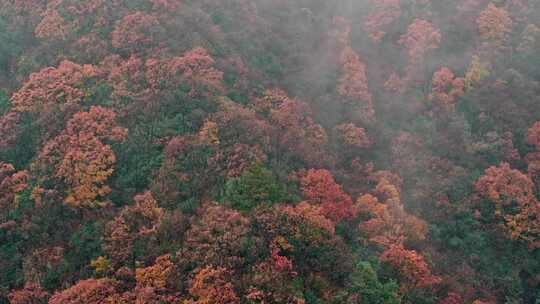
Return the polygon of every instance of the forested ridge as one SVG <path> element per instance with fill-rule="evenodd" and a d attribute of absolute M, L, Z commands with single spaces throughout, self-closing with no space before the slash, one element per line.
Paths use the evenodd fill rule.
<path fill-rule="evenodd" d="M 0 0 L 0 304 L 126 304 L 130 303 L 213 304 L 498 304 L 540 304 L 540 2 L 536 0 L 11 0 Z"/>

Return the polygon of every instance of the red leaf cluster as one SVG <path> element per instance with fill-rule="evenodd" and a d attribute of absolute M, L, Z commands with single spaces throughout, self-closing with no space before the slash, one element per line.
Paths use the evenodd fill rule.
<path fill-rule="evenodd" d="M 110 279 L 105 278 L 103 279 L 94 279 L 82 280 L 73 286 L 55 294 L 51 298 L 48 303 L 51 304 L 78 304 L 82 303 L 91 304 L 101 304 L 106 303 L 112 299 L 116 294 L 115 286 L 116 282 Z"/>
<path fill-rule="evenodd" d="M 372 96 L 369 91 L 365 64 L 361 61 L 359 57 L 350 46 L 346 46 L 342 51 L 340 57 L 340 63 L 342 67 L 342 74 L 338 81 L 338 85 L 337 90 L 339 94 L 355 101 L 355 110 L 359 111 L 359 115 L 362 122 L 372 122 L 375 118 Z"/>
<path fill-rule="evenodd" d="M 345 193 L 340 185 L 335 182 L 333 176 L 329 171 L 321 169 L 321 170 L 311 169 L 301 178 L 300 183 L 304 198 L 305 198 L 310 202 L 316 204 L 321 204 L 323 214 L 328 218 L 335 222 L 350 219 L 355 215 L 352 206 L 352 200 L 349 195 Z"/>
<path fill-rule="evenodd" d="M 111 41 L 114 48 L 130 53 L 137 52 L 148 48 L 153 45 L 159 30 L 159 21 L 157 17 L 141 12 L 136 12 L 125 16 L 116 24 L 114 30 L 111 34 Z"/>
<path fill-rule="evenodd" d="M 34 283 L 26 283 L 23 289 L 13 291 L 8 294 L 8 298 L 11 304 L 44 304 L 48 303 L 48 299 L 50 296 L 50 294 L 42 289 L 38 284 Z"/>
<path fill-rule="evenodd" d="M 133 252 L 133 247 L 136 240 L 146 240 L 149 244 L 156 235 L 159 227 L 160 227 L 164 212 L 158 205 L 150 192 L 145 193 L 134 197 L 135 204 L 132 206 L 127 206 L 123 208 L 119 215 L 109 222 L 106 227 L 103 245 L 103 248 L 115 265 L 121 265 L 126 262 L 129 262 Z"/>
<path fill-rule="evenodd" d="M 441 279 L 433 274 L 429 268 L 423 257 L 413 250 L 406 250 L 401 243 L 390 246 L 383 252 L 379 258 L 382 262 L 388 263 L 396 269 L 400 278 L 401 286 L 402 290 L 408 290 L 414 288 L 426 288 L 440 283 Z"/>
<path fill-rule="evenodd" d="M 485 170 L 485 174 L 479 178 L 475 185 L 476 192 L 485 198 L 495 203 L 496 208 L 495 215 L 504 219 L 505 225 L 505 229 L 511 238 L 524 240 L 528 242 L 530 246 L 534 248 L 540 246 L 540 203 L 534 194 L 534 184 L 530 177 L 517 170 L 511 168 L 508 163 L 502 163 L 497 167 L 493 166 Z"/>
<path fill-rule="evenodd" d="M 372 0 L 373 10 L 370 15 L 369 15 L 365 24 L 370 37 L 373 41 L 377 43 L 381 41 L 386 34 L 390 26 L 399 18 L 401 13 L 400 6 L 400 0 Z"/>
<path fill-rule="evenodd" d="M 96 75 L 96 68 L 90 65 L 80 65 L 64 59 L 57 68 L 51 67 L 43 69 L 38 72 L 31 74 L 29 78 L 19 90 L 12 96 L 11 101 L 15 110 L 19 112 L 27 112 L 39 116 L 52 110 L 58 110 L 63 111 L 70 107 L 75 106 L 80 104 L 87 93 L 84 86 L 86 80 Z"/>
<path fill-rule="evenodd" d="M 93 107 L 87 112 L 79 112 L 70 119 L 66 128 L 61 134 L 46 144 L 40 154 L 38 163 L 45 173 L 50 164 L 54 167 L 54 176 L 64 182 L 67 186 L 66 195 L 63 202 L 74 207 L 92 207 L 103 204 L 100 198 L 112 191 L 106 184 L 107 179 L 112 175 L 116 158 L 111 146 L 102 142 L 107 140 L 112 141 L 122 141 L 126 136 L 126 130 L 115 125 L 116 114 L 110 110 L 100 107 Z"/>
<path fill-rule="evenodd" d="M 508 40 L 508 35 L 512 30 L 512 20 L 507 12 L 504 8 L 500 8 L 491 3 L 490 3 L 485 10 L 481 12 L 477 20 L 477 22 L 480 38 L 491 45 L 498 47 L 502 46 Z"/>
<path fill-rule="evenodd" d="M 356 126 L 352 123 L 344 123 L 334 127 L 337 133 L 342 144 L 350 147 L 364 149 L 371 147 L 371 141 L 367 135 L 365 129 Z"/>
<path fill-rule="evenodd" d="M 445 107 L 449 109 L 453 109 L 456 99 L 464 94 L 465 82 L 464 78 L 459 77 L 455 77 L 453 72 L 447 67 L 443 67 L 434 73 L 432 83 L 432 92 L 429 98 L 440 103 Z"/>
<path fill-rule="evenodd" d="M 222 304 L 239 304 L 240 300 L 236 293 L 232 284 L 228 278 L 230 275 L 226 268 L 207 266 L 199 271 L 191 282 L 189 290 L 190 295 L 196 299 L 194 300 L 189 300 L 183 303 L 190 304 L 203 304 L 207 303 Z"/>
<path fill-rule="evenodd" d="M 6 163 L 0 161 L 0 221 L 4 220 L 4 216 L 8 214 L 8 212 L 14 208 L 17 203 L 17 196 L 23 191 L 27 188 L 28 179 L 30 177 L 27 171 L 22 171 L 16 172 L 14 167 L 10 164 Z"/>

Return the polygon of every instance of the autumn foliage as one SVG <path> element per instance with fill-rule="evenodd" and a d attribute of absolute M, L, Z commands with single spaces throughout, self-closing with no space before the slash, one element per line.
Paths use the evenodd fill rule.
<path fill-rule="evenodd" d="M 192 281 L 189 290 L 190 295 L 196 299 L 186 301 L 185 303 L 199 304 L 208 303 L 225 304 L 232 303 L 230 304 L 240 303 L 240 301 L 234 290 L 232 283 L 227 278 L 228 274 L 226 268 L 215 268 L 208 266 L 209 267 L 202 268 L 196 275 Z"/>
<path fill-rule="evenodd" d="M 0 149 L 7 149 L 10 147 L 12 147 L 17 138 L 19 134 L 18 125 L 20 122 L 20 114 L 15 112 L 8 112 L 0 117 L 0 133 L 2 136 L 0 139 Z"/>
<path fill-rule="evenodd" d="M 104 251 L 107 252 L 114 265 L 119 265 L 133 258 L 133 248 L 136 244 L 136 242 L 142 240 L 150 243 L 156 236 L 163 217 L 163 210 L 158 206 L 156 201 L 149 191 L 134 197 L 135 204 L 132 206 L 127 206 L 121 210 L 119 214 L 106 225 L 103 246 Z"/>
<path fill-rule="evenodd" d="M 399 18 L 401 13 L 399 0 L 386 0 L 380 1 L 376 0 L 372 1 L 373 7 L 373 12 L 369 16 L 365 24 L 370 37 L 375 42 L 380 42 L 387 33 L 389 27 Z"/>
<path fill-rule="evenodd" d="M 408 58 L 408 63 L 405 69 L 405 82 L 407 83 L 416 82 L 419 73 L 418 69 L 421 68 L 424 63 L 425 58 L 429 51 L 439 48 L 442 38 L 440 32 L 431 22 L 421 19 L 415 19 L 408 27 L 406 33 L 401 36 L 398 42 L 401 45 L 407 50 Z"/>
<path fill-rule="evenodd" d="M 349 146 L 354 148 L 358 148 L 362 149 L 369 148 L 371 144 L 371 141 L 367 135 L 365 129 L 358 127 L 351 123 L 345 123 L 335 127 L 335 129 L 338 134 L 340 140 L 345 146 Z"/>
<path fill-rule="evenodd" d="M 193 96 L 196 92 L 200 93 L 204 92 L 207 94 L 220 92 L 222 88 L 223 73 L 213 67 L 215 62 L 205 49 L 200 47 L 189 51 L 180 56 L 161 61 L 154 59 L 149 59 L 146 63 L 146 78 L 151 89 L 155 92 L 159 92 L 167 89 L 173 88 L 184 82 L 189 85 L 190 89 L 188 93 Z"/>
<path fill-rule="evenodd" d="M 11 99 L 14 109 L 20 112 L 28 112 L 38 116 L 42 113 L 47 113 L 53 109 L 63 111 L 80 104 L 86 95 L 84 84 L 86 79 L 91 78 L 95 73 L 94 67 L 87 65 L 80 65 L 67 60 L 61 62 L 57 68 L 51 67 L 32 74 L 19 91 L 14 94 Z"/>
<path fill-rule="evenodd" d="M 15 304 L 45 304 L 50 296 L 50 294 L 42 289 L 38 284 L 34 283 L 26 283 L 23 289 L 15 291 L 10 292 L 8 296 L 10 303 Z"/>
<path fill-rule="evenodd" d="M 276 304 L 435 304 L 540 303 L 540 123 L 539 118 L 540 6 L 535 0 L 374 0 L 352 1 L 223 0 L 0 0 L 0 303 L 25 304 Z"/>
<path fill-rule="evenodd" d="M 38 166 L 55 165 L 54 177 L 60 179 L 67 187 L 64 202 L 73 207 L 91 207 L 105 203 L 101 198 L 108 194 L 111 190 L 106 184 L 107 179 L 113 174 L 116 158 L 111 146 L 103 141 L 122 141 L 126 135 L 126 130 L 115 125 L 115 113 L 110 110 L 100 107 L 92 107 L 89 111 L 76 113 L 68 122 L 66 129 L 58 136 L 47 143 L 41 152 L 39 158 Z"/>
<path fill-rule="evenodd" d="M 379 259 L 383 262 L 386 262 L 392 265 L 397 270 L 402 282 L 401 287 L 403 289 L 416 288 L 416 287 L 423 288 L 432 286 L 432 285 L 440 283 L 441 279 L 433 275 L 427 265 L 423 257 L 414 251 L 404 249 L 402 245 L 399 244 L 390 246 L 387 250 L 383 252 Z"/>
<path fill-rule="evenodd" d="M 300 182 L 304 198 L 311 202 L 311 203 L 320 204 L 324 215 L 333 221 L 338 222 L 345 219 L 351 219 L 354 215 L 354 211 L 352 207 L 352 199 L 345 193 L 340 185 L 335 182 L 333 177 L 329 171 L 325 170 L 319 170 L 311 169 L 301 178 Z"/>
<path fill-rule="evenodd" d="M 54 294 L 50 299 L 48 303 L 53 304 L 65 304 L 86 303 L 90 304 L 105 303 L 111 299 L 116 294 L 115 285 L 116 285 L 114 281 L 110 279 L 90 279 L 86 280 L 82 280 L 75 285 L 61 292 Z"/>
<path fill-rule="evenodd" d="M 0 209 L 1 213 L 0 220 L 3 220 L 4 216 L 10 211 L 17 207 L 18 199 L 17 199 L 21 192 L 27 188 L 28 184 L 29 175 L 27 171 L 22 171 L 16 172 L 14 167 L 10 164 L 0 162 Z"/>
<path fill-rule="evenodd" d="M 509 236 L 516 239 L 522 239 L 528 242 L 534 247 L 538 246 L 540 229 L 538 219 L 540 215 L 540 203 L 534 195 L 534 185 L 531 179 L 526 175 L 515 169 L 511 169 L 509 163 L 502 163 L 497 167 L 491 167 L 486 170 L 484 175 L 475 183 L 475 189 L 479 194 L 488 199 L 495 204 L 495 215 L 503 219 L 505 224 L 505 228 Z"/>
<path fill-rule="evenodd" d="M 454 73 L 450 69 L 443 67 L 433 75 L 432 86 L 432 93 L 430 96 L 430 98 L 440 103 L 444 106 L 451 109 L 454 105 L 459 97 L 464 94 L 464 88 L 465 84 L 464 79 L 459 77 L 455 77 Z"/>
<path fill-rule="evenodd" d="M 159 26 L 159 20 L 154 16 L 146 14 L 142 12 L 136 12 L 126 16 L 116 24 L 114 30 L 111 34 L 111 42 L 113 47 L 126 52 L 136 52 L 140 50 L 145 49 L 152 45 L 157 34 L 157 29 Z"/>
<path fill-rule="evenodd" d="M 513 22 L 508 13 L 504 8 L 495 6 L 493 3 L 490 3 L 485 10 L 482 11 L 477 21 L 480 38 L 486 43 L 495 47 L 501 47 L 507 42 L 508 36 L 512 29 Z"/>
<path fill-rule="evenodd" d="M 339 94 L 354 101 L 355 105 L 352 107 L 358 109 L 360 118 L 362 122 L 369 122 L 375 119 L 374 114 L 372 95 L 369 92 L 365 65 L 351 47 L 346 46 L 343 50 L 340 56 L 340 63 L 342 66 L 342 74 L 337 89 Z"/>
<path fill-rule="evenodd" d="M 538 122 L 537 122 L 528 130 L 527 135 L 527 143 L 536 147 L 537 150 L 540 150 L 540 121 Z"/>

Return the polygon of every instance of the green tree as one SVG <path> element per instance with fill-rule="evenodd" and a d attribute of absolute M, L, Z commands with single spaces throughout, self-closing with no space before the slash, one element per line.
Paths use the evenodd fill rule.
<path fill-rule="evenodd" d="M 401 299 L 398 294 L 399 288 L 396 282 L 390 281 L 386 283 L 382 283 L 379 279 L 376 272 L 369 262 L 359 262 L 356 266 L 350 278 L 350 283 L 347 290 L 356 298 L 356 302 L 352 303 L 375 304 L 397 304 L 401 303 Z"/>
<path fill-rule="evenodd" d="M 255 207 L 262 204 L 272 204 L 289 201 L 289 197 L 284 186 L 276 178 L 271 171 L 266 168 L 259 162 L 248 167 L 242 176 L 228 181 L 225 186 L 223 200 L 233 208 L 242 211 L 249 211 Z"/>

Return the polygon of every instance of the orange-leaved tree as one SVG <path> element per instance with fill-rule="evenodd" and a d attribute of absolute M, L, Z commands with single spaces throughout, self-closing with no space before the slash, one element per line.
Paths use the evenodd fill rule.
<path fill-rule="evenodd" d="M 352 200 L 348 194 L 344 192 L 344 191 L 340 185 L 336 183 L 332 175 L 328 170 L 320 169 L 310 169 L 301 178 L 300 183 L 304 198 L 308 201 L 315 204 L 321 204 L 323 214 L 328 218 L 335 222 L 353 218 L 355 213 L 352 207 Z"/>
<path fill-rule="evenodd" d="M 485 174 L 479 178 L 475 185 L 476 192 L 482 197 L 489 200 L 495 204 L 495 215 L 503 219 L 505 229 L 511 238 L 524 240 L 529 243 L 529 246 L 535 248 L 540 246 L 540 201 L 535 197 L 534 190 L 534 184 L 530 177 L 515 169 L 512 169 L 509 164 L 504 162 L 497 166 L 493 166 L 485 170 Z"/>
<path fill-rule="evenodd" d="M 39 176 L 42 182 L 52 177 L 60 180 L 65 186 L 65 193 L 64 202 L 73 207 L 94 207 L 107 202 L 101 199 L 112 191 L 106 183 L 108 178 L 113 174 L 116 158 L 111 146 L 105 142 L 119 142 L 124 140 L 126 136 L 126 129 L 116 126 L 116 116 L 113 111 L 102 107 L 91 107 L 89 111 L 76 113 L 68 122 L 67 126 L 62 133 L 47 143 L 39 155 L 36 168 L 40 171 Z"/>

